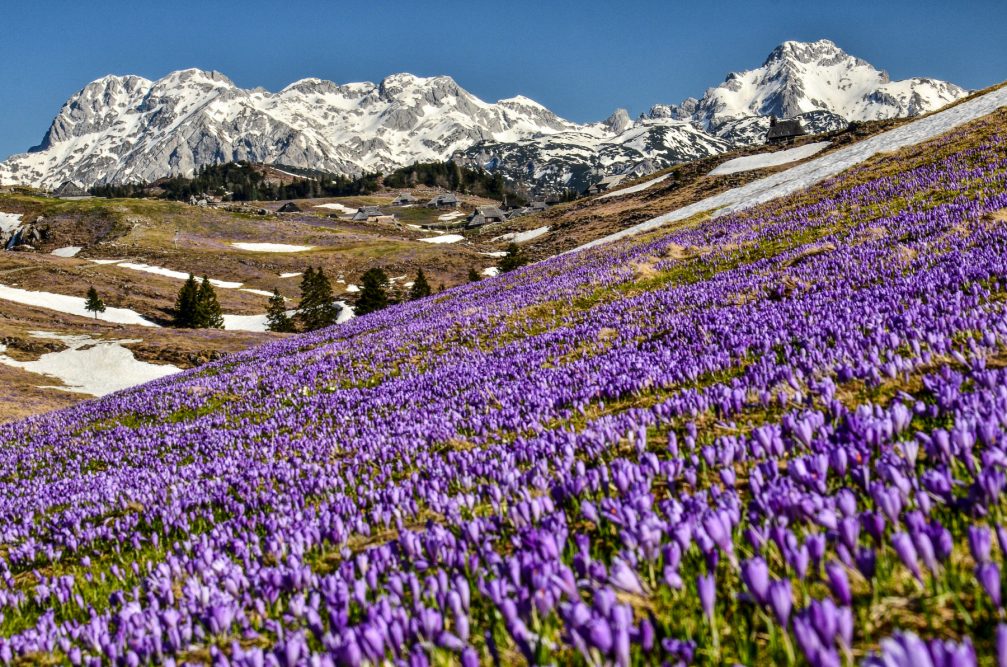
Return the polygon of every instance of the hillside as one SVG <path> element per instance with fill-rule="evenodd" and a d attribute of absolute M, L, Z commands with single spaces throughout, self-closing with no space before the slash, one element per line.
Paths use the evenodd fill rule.
<path fill-rule="evenodd" d="M 960 112 L 951 131 L 862 161 L 813 185 L 748 208 L 667 220 L 646 231 L 353 320 L 336 328 L 267 344 L 144 386 L 0 428 L 0 525 L 5 545 L 1 658 L 33 662 L 52 652 L 56 660 L 304 665 L 377 663 L 778 664 L 975 664 L 993 664 L 1002 635 L 1003 517 L 1007 460 L 1004 412 L 1007 260 L 1007 116 L 1000 90 L 964 110 L 994 110 L 972 121 Z"/>
<path fill-rule="evenodd" d="M 332 283 L 334 297 L 342 308 L 341 321 L 352 316 L 363 272 L 378 267 L 388 273 L 392 298 L 405 298 L 418 271 L 423 269 L 434 290 L 467 282 L 470 271 L 491 274 L 500 262 L 500 245 L 480 236 L 424 230 L 421 224 L 445 225 L 439 218 L 461 221 L 476 207 L 493 201 L 463 194 L 459 210 L 446 212 L 421 206 L 389 207 L 395 193 L 383 191 L 366 196 L 297 200 L 298 212 L 278 213 L 281 202 L 232 203 L 214 207 L 151 199 L 109 199 L 63 200 L 24 194 L 0 194 L 0 229 L 5 239 L 19 228 L 37 229 L 42 239 L 0 252 L 0 375 L 4 380 L 4 400 L 0 405 L 0 421 L 36 414 L 198 365 L 283 335 L 265 333 L 267 298 L 277 289 L 293 310 L 299 306 L 301 273 L 309 266 L 323 268 Z M 224 316 L 224 331 L 192 331 L 171 328 L 177 294 L 189 272 L 212 279 Z M 362 206 L 380 206 L 398 216 L 397 221 L 355 222 L 348 216 Z M 93 285 L 109 309 L 96 318 L 84 310 L 84 294 Z M 429 198 L 439 190 L 422 186 L 412 189 L 417 196 Z"/>

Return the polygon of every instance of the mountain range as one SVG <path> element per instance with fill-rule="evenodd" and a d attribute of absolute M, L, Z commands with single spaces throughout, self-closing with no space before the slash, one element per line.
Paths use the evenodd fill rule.
<path fill-rule="evenodd" d="M 106 76 L 85 86 L 63 105 L 39 146 L 0 162 L 0 183 L 21 183 L 50 188 L 69 179 L 83 185 L 153 181 L 164 176 L 189 175 L 202 165 L 240 160 L 296 166 L 349 175 L 392 169 L 419 161 L 458 159 L 487 168 L 538 190 L 578 189 L 608 173 L 643 172 L 761 142 L 771 117 L 800 117 L 811 132 L 835 129 L 851 121 L 913 116 L 934 110 L 969 93 L 952 83 L 926 78 L 891 81 L 887 74 L 826 40 L 807 43 L 787 41 L 776 48 L 759 68 L 728 75 L 724 82 L 678 104 L 657 104 L 635 120 L 622 108 L 600 123 L 580 124 L 566 120 L 522 95 L 487 104 L 446 76 L 424 78 L 406 74 L 393 74 L 380 82 L 339 84 L 314 78 L 300 80 L 275 93 L 260 88 L 243 90 L 222 74 L 194 69 L 176 71 L 155 82 L 138 76 Z"/>

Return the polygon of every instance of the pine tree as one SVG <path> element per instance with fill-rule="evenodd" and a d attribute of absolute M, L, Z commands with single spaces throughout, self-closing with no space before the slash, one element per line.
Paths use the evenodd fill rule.
<path fill-rule="evenodd" d="M 322 268 L 316 269 L 308 267 L 301 282 L 301 299 L 298 309 L 297 317 L 305 331 L 310 331 L 326 327 L 335 324 L 341 311 L 340 307 L 334 303 L 331 285 Z"/>
<path fill-rule="evenodd" d="M 365 272 L 361 278 L 362 288 L 356 303 L 355 312 L 358 316 L 384 309 L 388 304 L 388 296 L 386 291 L 388 284 L 388 277 L 381 268 L 373 268 Z"/>
<path fill-rule="evenodd" d="M 294 331 L 294 325 L 292 320 L 286 313 L 285 299 L 275 288 L 273 295 L 269 300 L 267 307 L 267 329 L 270 331 L 288 333 Z"/>
<path fill-rule="evenodd" d="M 194 328 L 213 328 L 222 329 L 224 323 L 221 309 L 214 290 L 208 279 L 205 275 L 198 289 L 194 319 Z"/>
<path fill-rule="evenodd" d="M 105 312 L 106 307 L 103 301 L 99 296 L 95 288 L 92 285 L 88 290 L 85 302 L 85 310 L 95 313 L 94 314 L 96 320 L 99 312 Z"/>
<path fill-rule="evenodd" d="M 474 268 L 470 268 L 468 272 L 468 282 L 477 282 L 481 280 L 481 276 L 479 274 Z"/>
<path fill-rule="evenodd" d="M 196 315 L 198 295 L 198 287 L 194 277 L 191 273 L 188 278 L 180 290 L 176 302 L 175 308 L 174 325 L 180 328 L 196 328 Z"/>
<path fill-rule="evenodd" d="M 431 295 L 431 289 L 426 279 L 424 272 L 420 268 L 410 290 L 409 297 L 410 300 L 416 300 Z"/>
<path fill-rule="evenodd" d="M 528 263 L 528 260 L 521 251 L 517 244 L 511 242 L 507 249 L 507 255 L 502 258 L 499 268 L 501 272 L 507 272 L 512 271 Z"/>

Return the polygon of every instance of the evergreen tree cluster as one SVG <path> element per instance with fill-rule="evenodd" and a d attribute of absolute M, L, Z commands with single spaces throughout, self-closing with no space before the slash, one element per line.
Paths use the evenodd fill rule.
<path fill-rule="evenodd" d="M 108 198 L 141 197 L 148 196 L 152 188 L 160 188 L 162 198 L 179 201 L 187 201 L 192 197 L 208 195 L 218 196 L 231 201 L 269 201 L 310 198 L 366 195 L 378 191 L 380 175 L 368 174 L 355 178 L 304 170 L 305 177 L 296 179 L 290 183 L 270 183 L 261 169 L 245 161 L 224 164 L 202 166 L 193 178 L 178 176 L 147 185 L 130 184 L 93 186 L 90 191 L 91 195 Z"/>
<path fill-rule="evenodd" d="M 214 290 L 208 278 L 204 276 L 201 283 L 197 283 L 195 278 L 191 273 L 180 290 L 176 301 L 174 325 L 180 328 L 223 328 L 223 318 L 222 311 Z"/>
<path fill-rule="evenodd" d="M 525 198 L 506 183 L 502 174 L 462 166 L 450 160 L 445 162 L 419 163 L 398 169 L 386 175 L 382 181 L 386 188 L 397 189 L 411 188 L 420 185 L 443 188 L 453 191 L 466 193 L 501 201 L 506 197 L 511 204 L 520 205 L 528 202 Z"/>
<path fill-rule="evenodd" d="M 120 184 L 96 185 L 89 190 L 91 195 L 109 198 L 139 198 L 149 196 L 156 190 L 161 198 L 179 201 L 210 195 L 233 201 L 267 201 L 368 195 L 378 191 L 382 185 L 394 189 L 412 188 L 419 185 L 443 188 L 501 201 L 506 198 L 511 205 L 527 204 L 527 198 L 507 184 L 501 174 L 462 166 L 450 160 L 445 162 L 419 163 L 398 169 L 384 176 L 374 173 L 354 178 L 292 167 L 284 167 L 285 171 L 304 175 L 290 183 L 268 182 L 262 169 L 246 161 L 202 166 L 192 178 L 179 176 L 161 180 L 151 184 Z"/>

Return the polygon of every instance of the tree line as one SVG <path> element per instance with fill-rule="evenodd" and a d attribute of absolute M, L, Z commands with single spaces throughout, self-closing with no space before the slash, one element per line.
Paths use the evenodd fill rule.
<path fill-rule="evenodd" d="M 109 198 L 139 198 L 153 196 L 182 202 L 209 195 L 232 201 L 268 201 L 368 195 L 377 191 L 383 186 L 395 189 L 419 186 L 438 187 L 498 200 L 506 199 L 517 206 L 526 203 L 527 199 L 506 183 L 502 175 L 463 166 L 449 160 L 445 162 L 419 163 L 398 169 L 388 174 L 368 173 L 354 178 L 288 167 L 283 169 L 304 172 L 304 177 L 297 177 L 290 183 L 270 182 L 261 167 L 246 161 L 201 166 L 193 177 L 178 176 L 159 180 L 149 184 L 114 184 L 93 186 L 89 191 L 93 196 Z"/>

